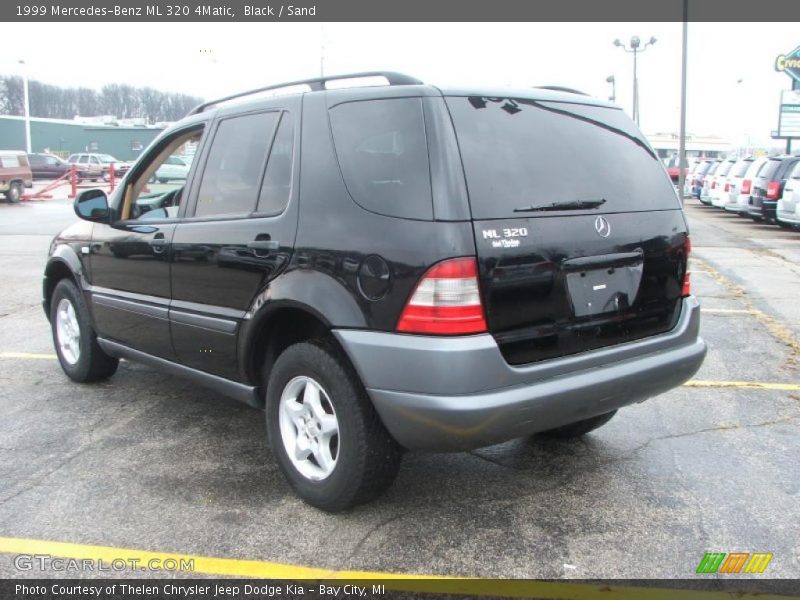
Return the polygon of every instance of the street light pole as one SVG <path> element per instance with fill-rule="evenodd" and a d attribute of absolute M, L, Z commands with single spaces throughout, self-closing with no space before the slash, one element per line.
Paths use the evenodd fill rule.
<path fill-rule="evenodd" d="M 31 154 L 32 150 L 31 140 L 30 117 L 29 86 L 27 72 L 27 66 L 24 60 L 18 59 L 19 64 L 23 65 L 23 71 L 22 75 L 23 81 L 23 88 L 24 118 L 25 136 L 26 152 Z"/>
<path fill-rule="evenodd" d="M 651 37 L 642 47 L 640 38 L 637 36 L 633 36 L 630 41 L 628 47 L 618 39 L 614 40 L 614 45 L 623 49 L 625 52 L 633 54 L 633 89 L 632 116 L 638 127 L 639 124 L 639 105 L 638 82 L 638 53 L 643 52 L 657 41 L 655 37 Z"/>

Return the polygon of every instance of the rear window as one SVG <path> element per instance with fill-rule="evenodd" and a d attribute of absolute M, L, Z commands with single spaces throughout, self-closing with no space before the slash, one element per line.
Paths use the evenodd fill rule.
<path fill-rule="evenodd" d="M 727 176 L 730 171 L 734 163 L 730 161 L 725 161 L 721 166 L 714 175 Z"/>
<path fill-rule="evenodd" d="M 473 218 L 479 219 L 518 216 L 514 209 L 560 202 L 606 199 L 602 212 L 625 212 L 679 208 L 677 197 L 658 157 L 629 118 L 618 109 L 562 103 L 532 101 L 527 99 L 472 97 L 447 97 L 447 103 L 453 118 L 466 176 Z"/>
<path fill-rule="evenodd" d="M 752 160 L 742 160 L 735 163 L 735 164 L 731 172 L 731 177 L 743 177 L 753 162 Z"/>
<path fill-rule="evenodd" d="M 781 161 L 779 160 L 768 160 L 758 174 L 758 178 L 771 179 L 775 175 L 780 167 Z"/>
<path fill-rule="evenodd" d="M 389 216 L 416 219 L 432 219 L 433 214 L 429 162 L 421 98 L 400 98 L 350 102 L 338 105 L 330 110 L 330 118 L 336 152 L 346 187 L 355 202 L 370 211 Z"/>

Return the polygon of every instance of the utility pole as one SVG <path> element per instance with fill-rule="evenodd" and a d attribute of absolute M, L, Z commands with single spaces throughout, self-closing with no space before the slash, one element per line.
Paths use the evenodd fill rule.
<path fill-rule="evenodd" d="M 684 164 L 686 152 L 686 98 L 687 76 L 688 23 L 688 0 L 683 0 L 682 52 L 681 87 L 680 133 L 679 148 L 679 183 L 678 192 L 682 202 L 683 200 L 683 193 L 685 181 L 685 177 Z"/>
<path fill-rule="evenodd" d="M 27 70 L 27 66 L 24 60 L 20 59 L 17 62 L 23 66 L 22 74 L 23 84 L 23 88 L 24 118 L 25 138 L 26 152 L 31 154 L 32 150 L 31 138 L 30 117 L 29 86 Z"/>

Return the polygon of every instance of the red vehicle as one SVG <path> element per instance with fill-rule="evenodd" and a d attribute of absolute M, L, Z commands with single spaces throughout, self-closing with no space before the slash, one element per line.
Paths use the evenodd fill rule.
<path fill-rule="evenodd" d="M 4 193 L 6 199 L 12 203 L 16 203 L 20 201 L 24 192 L 24 187 L 32 187 L 33 184 L 31 171 L 26 154 L 19 151 L 0 151 L 0 193 Z"/>

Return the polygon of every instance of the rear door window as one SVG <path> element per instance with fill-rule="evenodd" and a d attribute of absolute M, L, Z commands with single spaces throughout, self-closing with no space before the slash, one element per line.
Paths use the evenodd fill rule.
<path fill-rule="evenodd" d="M 329 112 L 335 147 L 345 184 L 352 198 L 365 209 L 387 216 L 416 219 L 433 219 L 433 210 L 428 153 L 421 98 L 401 98 L 348 102 L 332 107 Z"/>
<path fill-rule="evenodd" d="M 521 208 L 565 202 L 605 200 L 601 212 L 623 212 L 677 209 L 680 203 L 658 157 L 632 122 L 620 109 L 524 99 L 470 96 L 446 98 L 453 119 L 464 166 L 473 218 L 486 219 L 519 216 Z"/>
<path fill-rule="evenodd" d="M 280 112 L 265 112 L 226 118 L 219 123 L 203 172 L 194 217 L 249 214 L 255 210 L 261 180 L 272 137 Z"/>
<path fill-rule="evenodd" d="M 18 156 L 5 156 L 0 158 L 0 166 L 7 168 L 15 168 L 20 167 L 20 162 Z"/>

